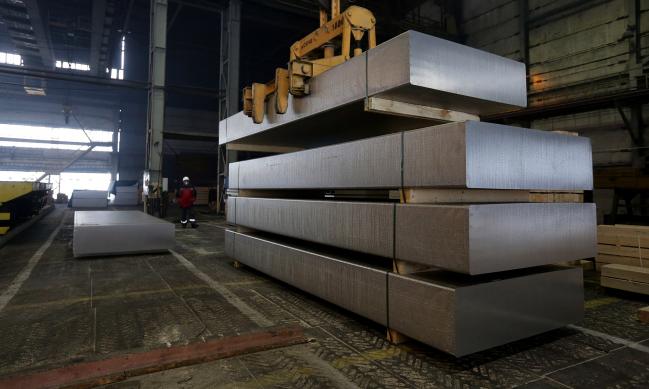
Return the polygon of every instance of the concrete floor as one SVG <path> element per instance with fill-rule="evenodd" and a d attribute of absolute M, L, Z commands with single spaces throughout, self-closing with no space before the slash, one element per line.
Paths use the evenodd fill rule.
<path fill-rule="evenodd" d="M 0 348 L 0 377 L 69 364 L 101 356 L 244 333 L 269 325 L 300 325 L 312 341 L 308 343 L 140 376 L 109 386 L 113 388 L 204 387 L 261 388 L 381 387 L 514 387 L 541 388 L 646 387 L 649 380 L 649 326 L 638 322 L 636 309 L 649 304 L 649 300 L 633 295 L 607 293 L 598 286 L 594 273 L 586 276 L 586 319 L 576 327 L 562 329 L 464 358 L 456 359 L 416 342 L 395 346 L 386 341 L 383 328 L 245 267 L 237 270 L 223 253 L 223 219 L 199 213 L 200 228 L 178 230 L 176 253 L 74 260 L 71 247 L 73 210 L 59 208 L 0 250 L 0 332 L 3 344 Z M 51 235 L 52 239 L 39 260 L 37 253 Z"/>

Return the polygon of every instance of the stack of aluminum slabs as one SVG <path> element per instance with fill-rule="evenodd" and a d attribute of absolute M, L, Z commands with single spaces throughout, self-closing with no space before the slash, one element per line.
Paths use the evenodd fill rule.
<path fill-rule="evenodd" d="M 306 150 L 229 164 L 228 223 L 242 227 L 226 230 L 226 253 L 238 261 L 408 336 L 456 356 L 466 355 L 578 322 L 583 314 L 583 283 L 581 270 L 554 264 L 596 256 L 596 215 L 593 203 L 530 203 L 530 191 L 578 192 L 592 189 L 592 152 L 588 138 L 473 121 L 409 128 L 415 122 L 402 117 L 399 125 L 376 132 L 383 135 L 334 144 L 319 132 L 309 133 L 311 124 L 321 117 L 321 107 L 311 105 L 310 99 L 342 92 L 331 79 L 321 85 L 321 75 L 311 81 L 320 87 L 304 100 L 293 99 L 294 121 L 273 114 L 262 126 L 239 120 L 239 115 L 226 119 L 227 143 L 257 142 L 278 133 L 278 139 L 301 126 Z M 356 77 L 384 85 L 377 93 L 407 102 L 478 113 L 503 107 L 502 96 L 509 96 L 509 104 L 525 106 L 525 76 L 513 61 L 410 31 L 365 53 L 370 66 Z M 388 62 L 408 58 L 407 74 L 393 75 L 387 67 L 380 82 L 371 76 L 371 60 Z M 417 204 L 386 198 L 379 202 L 370 194 L 390 191 L 436 193 Z M 355 64 L 351 61 L 322 74 L 336 80 L 332 72 L 340 70 L 341 82 L 355 76 Z M 478 83 L 453 70 L 455 62 L 459 68 L 471 67 L 477 79 L 490 79 L 492 83 Z M 341 200 L 316 196 L 320 193 L 345 192 L 354 192 L 357 198 Z M 335 104 L 325 115 L 336 115 Z M 329 146 L 311 148 L 315 143 Z"/>
<path fill-rule="evenodd" d="M 108 191 L 86 190 L 74 190 L 70 199 L 70 206 L 74 208 L 106 208 L 108 205 Z"/>

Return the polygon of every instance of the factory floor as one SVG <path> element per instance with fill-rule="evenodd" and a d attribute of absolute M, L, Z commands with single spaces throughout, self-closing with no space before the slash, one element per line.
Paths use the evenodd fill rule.
<path fill-rule="evenodd" d="M 595 273 L 586 274 L 585 320 L 572 326 L 464 358 L 456 359 L 414 341 L 395 346 L 386 341 L 384 328 L 245 267 L 235 268 L 223 252 L 224 219 L 199 212 L 199 229 L 176 229 L 177 245 L 173 253 L 74 260 L 71 253 L 73 210 L 60 207 L 0 250 L 0 386 L 14 378 L 124 354 L 135 355 L 148 350 L 198 344 L 221 338 L 226 339 L 270 327 L 300 326 L 309 341 L 146 374 L 105 381 L 110 388 L 209 387 L 249 388 L 392 387 L 511 387 L 542 388 L 645 387 L 649 381 L 649 325 L 637 321 L 637 308 L 649 305 L 649 301 L 638 296 L 606 292 L 597 285 Z"/>

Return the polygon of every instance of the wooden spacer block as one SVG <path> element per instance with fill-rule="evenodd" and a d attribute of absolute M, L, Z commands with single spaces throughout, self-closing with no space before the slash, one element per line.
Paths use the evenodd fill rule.
<path fill-rule="evenodd" d="M 646 307 L 638 309 L 638 317 L 641 322 L 647 324 L 649 324 L 649 306 Z"/>
<path fill-rule="evenodd" d="M 386 335 L 387 340 L 392 343 L 396 345 L 402 344 L 411 340 L 410 338 L 399 332 L 393 329 L 389 328 L 387 328 Z"/>
<path fill-rule="evenodd" d="M 430 266 L 405 261 L 396 259 L 393 262 L 393 272 L 401 275 L 405 275 L 414 273 L 422 271 L 430 268 Z"/>

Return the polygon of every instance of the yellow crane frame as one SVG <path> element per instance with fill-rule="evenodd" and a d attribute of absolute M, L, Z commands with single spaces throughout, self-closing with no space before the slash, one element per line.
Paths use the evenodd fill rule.
<path fill-rule="evenodd" d="M 254 83 L 249 87 L 243 88 L 243 97 L 244 113 L 252 118 L 254 123 L 262 123 L 265 115 L 266 101 L 274 93 L 276 97 L 275 112 L 282 114 L 287 111 L 289 93 L 297 97 L 305 96 L 310 93 L 308 80 L 350 59 L 352 54 L 352 38 L 355 44 L 353 51 L 353 56 L 360 56 L 363 51 L 360 46 L 363 37 L 367 34 L 367 45 L 368 49 L 376 47 L 376 21 L 372 12 L 362 7 L 351 6 L 340 14 L 340 0 L 332 0 L 331 9 L 331 17 L 329 21 L 326 9 L 320 9 L 320 27 L 292 45 L 290 49 L 290 57 L 288 69 L 280 68 L 276 69 L 275 79 L 265 84 L 261 83 Z M 340 54 L 334 55 L 337 43 L 340 47 Z"/>

